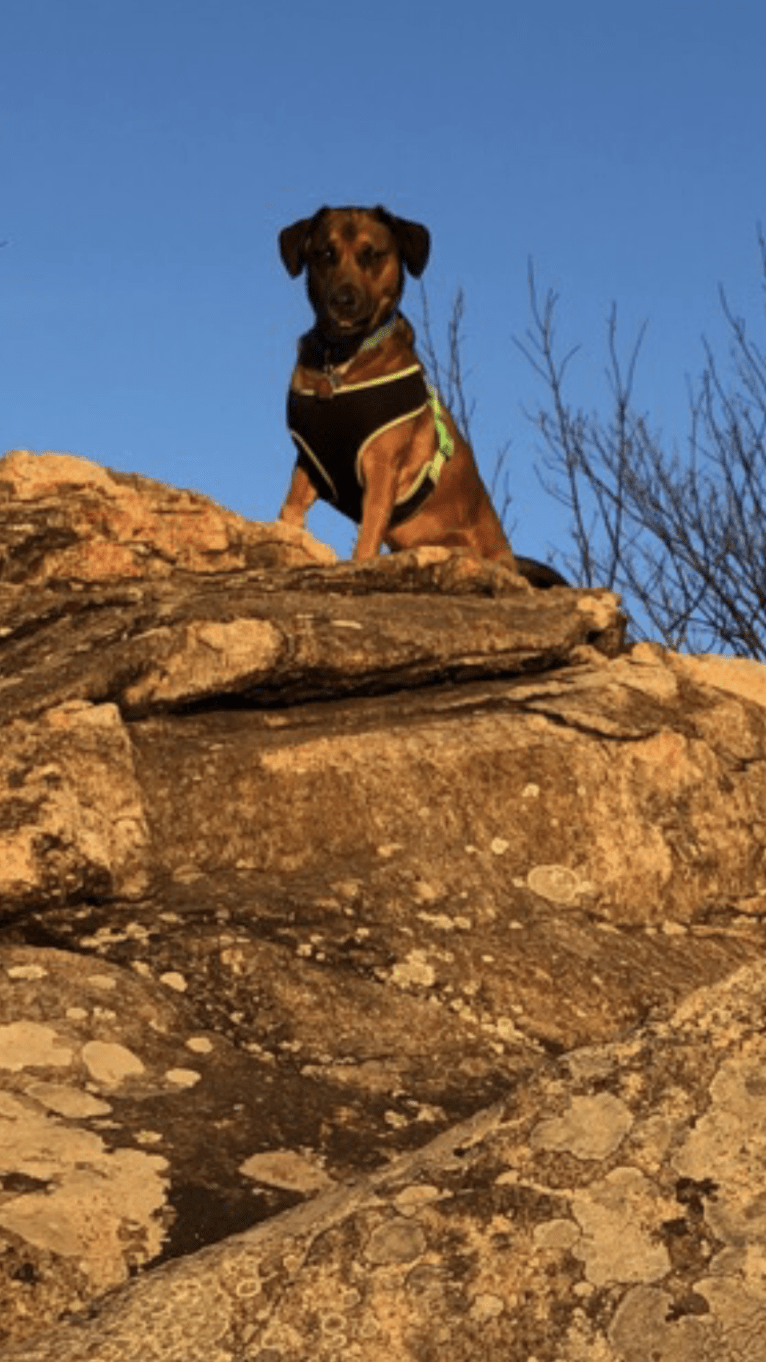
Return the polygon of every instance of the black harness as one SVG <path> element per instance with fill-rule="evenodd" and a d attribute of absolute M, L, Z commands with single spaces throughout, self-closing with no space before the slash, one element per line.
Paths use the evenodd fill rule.
<path fill-rule="evenodd" d="M 361 460 L 365 447 L 378 434 L 418 415 L 430 404 L 429 394 L 420 364 L 415 365 L 398 373 L 335 389 L 327 396 L 289 390 L 287 406 L 287 423 L 298 452 L 297 465 L 306 472 L 318 496 L 359 524 L 362 519 L 363 485 L 361 475 Z M 432 465 L 427 463 L 393 509 L 388 528 L 393 528 L 414 513 L 437 484 Z"/>

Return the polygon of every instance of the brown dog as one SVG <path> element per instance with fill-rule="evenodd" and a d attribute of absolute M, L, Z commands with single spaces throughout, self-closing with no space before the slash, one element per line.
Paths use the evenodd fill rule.
<path fill-rule="evenodd" d="M 282 230 L 279 239 L 281 257 L 292 278 L 307 269 L 308 295 L 317 317 L 315 327 L 301 338 L 288 400 L 288 425 L 299 453 L 290 488 L 280 514 L 283 520 L 299 526 L 318 495 L 361 525 L 353 557 L 360 562 L 377 556 L 384 541 L 393 551 L 428 545 L 466 548 L 481 557 L 515 565 L 514 556 L 477 469 L 472 452 L 434 392 L 429 390 L 413 347 L 414 331 L 398 310 L 406 269 L 417 279 L 429 260 L 430 236 L 425 226 L 396 217 L 381 208 L 327 208 Z"/>

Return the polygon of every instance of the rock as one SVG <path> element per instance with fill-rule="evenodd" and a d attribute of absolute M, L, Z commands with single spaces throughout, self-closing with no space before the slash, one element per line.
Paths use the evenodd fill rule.
<path fill-rule="evenodd" d="M 179 569 L 197 573 L 219 573 L 248 567 L 336 562 L 336 554 L 304 531 L 282 524 L 256 524 L 223 509 L 201 494 L 179 490 L 140 476 L 115 472 L 73 455 L 53 453 L 41 455 L 17 449 L 0 460 L 0 506 L 3 510 L 0 537 L 0 579 L 4 583 L 88 582 L 120 578 L 162 578 Z"/>
<path fill-rule="evenodd" d="M 0 1336 L 9 1358 L 250 1362 L 488 1356 L 611 1362 L 756 1361 L 763 1312 L 760 1055 L 766 874 L 765 672 L 754 664 L 675 657 L 655 645 L 625 646 L 618 602 L 606 592 L 534 589 L 503 567 L 440 549 L 386 556 L 370 564 L 335 563 L 308 533 L 251 524 L 194 495 L 63 456 L 14 454 L 0 462 L 0 1007 Z"/>
<path fill-rule="evenodd" d="M 766 1305 L 762 1173 L 766 1141 L 763 1016 L 766 999 L 766 969 L 761 962 L 687 998 L 674 1013 L 619 1040 L 573 1052 L 557 1064 L 543 1063 L 499 1103 L 356 1183 L 330 1190 L 213 1248 L 157 1270 L 105 1299 L 90 1319 L 82 1317 L 5 1352 L 19 1362 L 130 1362 L 152 1356 L 170 1362 L 327 1360 L 341 1356 L 371 1359 L 555 1357 L 563 1362 L 655 1362 L 660 1359 L 760 1362 Z"/>
<path fill-rule="evenodd" d="M 2 917 L 17 904 L 40 904 L 114 895 L 137 898 L 148 888 L 149 839 L 142 794 L 135 777 L 132 744 L 115 704 L 92 705 L 77 699 L 44 711 L 37 723 L 19 720 L 6 723 L 0 761 L 0 806 L 5 814 L 0 825 L 0 893 L 3 902 Z"/>

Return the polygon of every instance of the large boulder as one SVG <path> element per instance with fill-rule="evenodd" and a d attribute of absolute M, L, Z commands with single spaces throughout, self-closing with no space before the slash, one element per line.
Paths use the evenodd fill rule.
<path fill-rule="evenodd" d="M 766 899 L 766 672 L 752 663 L 673 656 L 654 645 L 626 645 L 618 601 L 604 591 L 533 590 L 506 568 L 435 548 L 344 564 L 304 531 L 247 522 L 198 496 L 62 455 L 14 454 L 0 463 L 0 1331 L 8 1358 L 249 1362 L 506 1357 L 552 1362 L 756 1362 L 766 1304 L 761 1057 Z"/>

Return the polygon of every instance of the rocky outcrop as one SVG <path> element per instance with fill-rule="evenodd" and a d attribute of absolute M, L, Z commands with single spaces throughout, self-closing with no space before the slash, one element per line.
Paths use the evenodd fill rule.
<path fill-rule="evenodd" d="M 8 1358 L 246 1362 L 504 1357 L 547 1362 L 757 1362 L 765 1313 L 762 1048 L 766 895 L 766 672 L 751 663 L 671 656 L 655 645 L 625 646 L 617 600 L 606 593 L 534 589 L 504 568 L 438 549 L 384 557 L 363 567 L 341 562 L 303 531 L 243 521 L 202 498 L 66 456 L 15 454 L 0 462 L 0 1323 Z"/>

